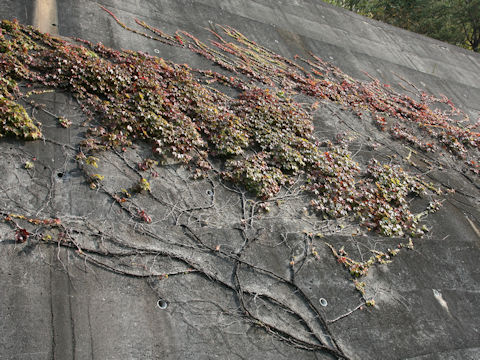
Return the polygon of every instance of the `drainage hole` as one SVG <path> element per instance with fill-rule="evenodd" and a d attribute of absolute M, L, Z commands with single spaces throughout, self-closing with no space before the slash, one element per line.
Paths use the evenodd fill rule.
<path fill-rule="evenodd" d="M 168 307 L 168 303 L 167 301 L 163 299 L 159 299 L 157 302 L 158 309 L 159 308 L 163 310 L 167 308 Z"/>

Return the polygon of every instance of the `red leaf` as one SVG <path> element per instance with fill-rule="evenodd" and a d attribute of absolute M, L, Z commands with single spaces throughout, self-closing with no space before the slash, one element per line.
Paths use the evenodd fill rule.
<path fill-rule="evenodd" d="M 21 243 L 25 242 L 28 238 L 30 234 L 26 229 L 21 228 L 16 231 L 15 236 L 16 242 Z"/>

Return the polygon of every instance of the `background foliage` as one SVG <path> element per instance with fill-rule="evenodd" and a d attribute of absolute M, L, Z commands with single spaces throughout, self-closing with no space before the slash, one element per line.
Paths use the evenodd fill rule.
<path fill-rule="evenodd" d="M 480 51 L 480 0 L 357 0 L 325 0 L 326 2 L 337 5 L 371 18 L 443 41 L 478 52 Z"/>

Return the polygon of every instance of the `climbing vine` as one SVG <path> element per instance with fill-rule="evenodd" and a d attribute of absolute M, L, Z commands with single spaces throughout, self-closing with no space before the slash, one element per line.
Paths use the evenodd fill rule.
<path fill-rule="evenodd" d="M 370 165 L 364 170 L 353 160 L 347 147 L 341 144 L 320 144 L 313 135 L 313 114 L 291 98 L 292 91 L 299 90 L 311 96 L 349 103 L 353 108 L 365 108 L 377 112 L 388 103 L 391 110 L 381 109 L 399 119 L 421 116 L 411 108 L 418 108 L 424 113 L 422 126 L 447 121 L 442 114 L 412 100 L 386 98 L 387 91 L 380 94 L 380 83 L 364 85 L 347 77 L 337 69 L 315 57 L 315 62 L 305 60 L 317 75 L 321 66 L 324 73 L 333 73 L 341 82 L 314 77 L 299 66 L 255 44 L 233 29 L 223 28 L 226 33 L 238 41 L 243 47 L 227 43 L 217 34 L 222 43 L 214 42 L 217 47 L 238 59 L 230 70 L 246 74 L 272 88 L 262 88 L 249 83 L 237 98 L 232 98 L 201 84 L 187 65 L 179 65 L 138 52 L 112 50 L 102 45 L 82 41 L 83 45 L 70 44 L 14 22 L 3 21 L 1 40 L 3 97 L 11 110 L 4 112 L 2 133 L 33 138 L 40 137 L 40 131 L 32 122 L 23 108 L 13 101 L 25 97 L 18 88 L 16 81 L 26 82 L 26 86 L 54 88 L 71 92 L 80 102 L 92 125 L 77 157 L 80 161 L 97 168 L 94 153 L 113 147 L 129 147 L 135 139 L 148 140 L 152 145 L 153 153 L 162 158 L 170 156 L 194 167 L 196 177 L 203 177 L 211 168 L 209 157 L 216 156 L 224 159 L 223 178 L 244 186 L 255 195 L 266 200 L 276 195 L 284 185 L 290 184 L 302 173 L 308 177 L 306 189 L 314 195 L 311 205 L 318 213 L 331 217 L 354 216 L 362 225 L 388 236 L 406 233 L 421 234 L 416 217 L 410 211 L 406 196 L 426 193 L 428 189 L 421 184 L 422 180 L 401 169 Z M 449 125 L 432 134 L 449 145 L 459 155 L 466 153 L 465 146 L 478 146 L 478 134 L 466 127 L 455 142 L 448 134 L 453 128 Z M 178 34 L 177 45 L 189 47 L 206 56 L 216 54 L 215 62 L 224 65 L 225 55 L 211 49 L 189 34 L 181 33 L 187 39 L 181 40 Z M 96 173 L 87 179 L 94 190 L 103 178 Z M 59 122 L 64 128 L 70 125 L 70 121 L 59 116 Z M 173 42 L 172 38 L 162 35 L 163 40 Z M 143 183 L 142 190 L 150 189 Z"/>
<path fill-rule="evenodd" d="M 99 191 L 106 177 L 96 171 L 102 167 L 101 154 L 110 149 L 119 156 L 140 141 L 148 143 L 152 153 L 132 167 L 139 176 L 138 182 L 108 195 L 137 223 L 152 224 L 156 219 L 133 201 L 136 196 L 152 194 L 158 166 L 173 160 L 187 166 L 195 179 L 215 177 L 240 193 L 245 213 L 246 196 L 250 196 L 252 216 L 242 218 L 244 228 L 252 224 L 255 213 L 270 211 L 269 202 L 290 195 L 289 189 L 300 181 L 299 191 L 308 198 L 307 206 L 319 219 L 336 220 L 358 224 L 366 231 L 372 231 L 387 237 L 403 237 L 407 242 L 385 252 L 375 251 L 366 261 L 355 261 L 342 247 L 338 250 L 328 245 L 338 262 L 346 267 L 354 279 L 355 288 L 365 296 L 365 283 L 359 280 L 372 265 L 388 263 L 402 248 L 413 249 L 412 238 L 420 237 L 429 231 L 421 219 L 440 208 L 442 189 L 414 171 L 393 163 L 383 163 L 373 158 L 363 164 L 356 159 L 350 147 L 351 140 L 340 134 L 333 140 L 320 141 L 315 134 L 314 120 L 320 104 L 336 103 L 383 132 L 413 148 L 411 152 L 437 153 L 454 158 L 469 174 L 479 175 L 480 123 L 474 123 L 445 96 L 435 97 L 419 91 L 416 99 L 397 92 L 373 78 L 368 83 L 356 80 L 313 54 L 308 59 L 299 57 L 289 60 L 252 41 L 233 28 L 219 26 L 220 31 L 212 33 L 215 39 L 208 45 L 188 33 L 180 31 L 170 35 L 141 21 L 136 21 L 143 30 L 137 30 L 127 26 L 108 10 L 104 8 L 124 29 L 167 45 L 187 48 L 227 70 L 231 74 L 189 68 L 142 52 L 120 51 L 79 39 L 68 41 L 56 38 L 14 21 L 3 20 L 0 25 L 0 136 L 14 136 L 21 139 L 42 139 L 42 126 L 29 116 L 26 107 L 36 105 L 29 97 L 46 90 L 65 91 L 77 99 L 87 119 L 88 130 L 74 157 L 91 190 Z M 41 227 L 46 231 L 36 236 L 47 243 L 56 235 L 66 244 L 79 247 L 59 219 L 38 219 L 4 212 L 4 219 L 15 228 L 15 241 L 25 243 L 33 234 L 22 222 Z M 414 212 L 410 200 L 427 196 L 430 200 L 424 211 Z M 60 127 L 69 128 L 73 122 L 63 116 L 55 116 Z M 214 87 L 218 84 L 232 88 L 238 95 L 228 95 Z M 325 348 L 335 355 L 344 356 L 334 346 Z M 295 99 L 300 96 L 307 97 L 309 102 L 299 104 Z M 227 285 L 240 294 L 240 284 Z M 365 299 L 365 305 L 375 305 L 374 299 Z M 33 163 L 27 161 L 24 169 L 33 169 Z M 312 255 L 318 258 L 318 251 L 312 246 Z M 239 258 L 234 258 L 235 268 L 240 265 Z M 221 253 L 218 245 L 212 252 Z"/>

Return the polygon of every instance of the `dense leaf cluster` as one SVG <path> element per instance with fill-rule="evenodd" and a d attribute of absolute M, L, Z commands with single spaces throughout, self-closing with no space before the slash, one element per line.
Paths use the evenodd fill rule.
<path fill-rule="evenodd" d="M 114 147 L 125 148 L 137 140 L 148 141 L 159 158 L 172 157 L 194 168 L 195 176 L 206 175 L 211 169 L 213 156 L 221 161 L 220 176 L 244 187 L 263 200 L 272 199 L 283 187 L 301 177 L 307 181 L 305 187 L 313 196 L 312 207 L 325 217 L 349 217 L 385 235 L 421 234 L 422 230 L 417 228 L 419 217 L 411 213 L 407 197 L 429 191 L 420 179 L 409 174 L 399 167 L 382 165 L 373 160 L 365 170 L 353 160 L 345 144 L 318 143 L 313 135 L 312 112 L 293 101 L 291 95 L 299 92 L 321 100 L 339 102 L 358 112 L 369 110 L 377 116 L 382 113 L 400 125 L 383 124 L 383 129 L 394 129 L 412 124 L 428 133 L 432 139 L 462 154 L 472 147 L 479 148 L 478 134 L 468 127 L 460 127 L 443 112 L 430 109 L 425 101 L 419 102 L 397 94 L 375 81 L 365 84 L 350 78 L 338 69 L 316 57 L 311 60 L 303 60 L 310 68 L 305 68 L 254 43 L 234 29 L 224 28 L 227 35 L 238 41 L 230 44 L 217 33 L 215 44 L 219 50 L 212 49 L 191 35 L 183 32 L 171 36 L 140 22 L 155 35 L 136 32 L 170 45 L 184 46 L 205 56 L 236 74 L 230 77 L 210 71 L 194 71 L 186 65 L 179 65 L 139 52 L 113 50 L 104 46 L 77 39 L 77 43 L 66 42 L 14 22 L 2 21 L 0 39 L 0 70 L 3 98 L 15 109 L 0 115 L 3 125 L 0 132 L 26 138 L 40 137 L 40 133 L 18 102 L 27 97 L 15 84 L 20 81 L 28 87 L 58 89 L 71 93 L 81 104 L 92 125 L 77 157 L 78 161 L 94 167 L 98 166 L 95 152 Z M 240 91 L 240 95 L 233 99 L 200 81 L 201 76 L 210 83 L 217 81 Z M 91 173 L 88 180 L 92 188 L 97 188 L 103 177 Z M 143 178 L 136 191 L 150 192 L 150 184 Z M 140 169 L 154 167 L 155 161 L 141 163 Z M 69 124 L 67 119 L 59 119 L 61 125 Z M 242 74 L 251 79 L 246 81 L 238 74 Z M 9 114 L 13 111 L 17 116 L 13 119 Z"/>
<path fill-rule="evenodd" d="M 418 91 L 418 99 L 394 91 L 389 85 L 381 83 L 373 77 L 370 82 L 363 82 L 352 78 L 333 65 L 312 54 L 312 59 L 297 58 L 302 62 L 297 63 L 272 52 L 250 40 L 234 29 L 227 27 L 222 27 L 225 34 L 233 41 L 229 42 L 217 33 L 214 34 L 219 41 L 211 41 L 214 47 L 210 47 L 189 34 L 182 42 L 183 45 L 213 61 L 227 70 L 242 74 L 267 86 L 275 86 L 281 89 L 281 95 L 301 93 L 320 100 L 336 102 L 355 112 L 360 117 L 370 114 L 374 122 L 380 130 L 389 132 L 394 139 L 400 140 L 424 151 L 442 150 L 453 154 L 463 161 L 473 172 L 478 174 L 480 139 L 478 129 L 480 122 L 472 123 L 467 115 L 459 109 L 445 96 L 437 97 Z M 235 82 L 243 89 L 250 84 Z M 210 76 L 216 80 L 222 78 L 211 72 Z"/>

